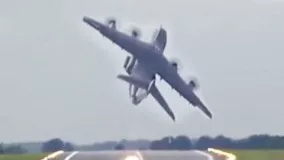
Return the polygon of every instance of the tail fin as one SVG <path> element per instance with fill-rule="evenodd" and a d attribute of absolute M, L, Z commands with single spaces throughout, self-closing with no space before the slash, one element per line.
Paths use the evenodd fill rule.
<path fill-rule="evenodd" d="M 153 36 L 153 39 L 152 44 L 157 47 L 163 52 L 166 46 L 167 42 L 167 34 L 166 30 L 161 27 Z"/>

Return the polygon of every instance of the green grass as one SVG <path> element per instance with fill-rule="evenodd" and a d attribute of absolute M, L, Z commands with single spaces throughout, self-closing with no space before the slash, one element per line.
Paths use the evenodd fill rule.
<path fill-rule="evenodd" d="M 22 154 L 16 155 L 16 154 L 14 155 L 0 155 L 0 160 L 40 160 L 49 154 Z"/>
<path fill-rule="evenodd" d="M 237 156 L 237 160 L 284 160 L 284 150 L 223 150 L 223 151 L 231 153 Z"/>

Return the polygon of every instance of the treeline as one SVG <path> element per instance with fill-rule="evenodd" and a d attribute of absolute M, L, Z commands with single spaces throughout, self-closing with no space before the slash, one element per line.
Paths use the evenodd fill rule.
<path fill-rule="evenodd" d="M 59 150 L 69 151 L 73 151 L 74 150 L 74 146 L 73 144 L 69 142 L 65 142 L 58 138 L 54 138 L 56 139 L 52 139 L 44 143 L 43 142 L 42 149 L 41 147 L 42 152 L 55 152 Z"/>
<path fill-rule="evenodd" d="M 54 152 L 60 150 L 69 151 L 73 151 L 74 149 L 74 145 L 69 142 L 65 142 L 58 138 L 54 138 L 54 139 L 49 140 L 46 142 L 42 143 L 41 148 L 41 152 Z M 25 148 L 20 145 L 14 145 L 16 144 L 11 145 L 8 145 L 0 144 L 0 154 L 22 154 L 29 153 L 29 151 Z"/>
<path fill-rule="evenodd" d="M 158 140 L 151 141 L 147 141 L 147 145 L 145 148 L 145 141 L 131 141 L 132 143 L 131 147 L 129 147 L 129 141 L 125 140 L 118 142 L 114 142 L 96 143 L 92 145 L 88 146 L 88 150 L 116 150 L 131 149 L 135 149 L 168 150 L 188 150 L 192 149 L 205 150 L 208 148 L 231 149 L 284 149 L 284 136 L 274 136 L 263 134 L 261 135 L 253 135 L 246 138 L 238 139 L 234 139 L 226 137 L 222 135 L 214 137 L 207 136 L 203 136 L 197 139 L 192 139 L 184 135 L 176 136 L 177 137 L 170 136 L 162 138 Z M 60 150 L 68 151 L 79 150 L 86 150 L 86 145 L 83 147 L 78 146 L 69 142 L 65 142 L 58 138 L 54 138 L 42 143 L 40 148 L 41 152 L 52 152 Z M 28 153 L 27 149 L 19 145 L 6 145 L 0 144 L 0 154 L 13 154 Z"/>
<path fill-rule="evenodd" d="M 182 135 L 175 137 L 169 136 L 163 138 L 159 140 L 149 141 L 149 145 L 146 149 L 138 145 L 137 144 L 136 149 L 140 149 L 163 150 L 188 150 L 192 149 L 205 150 L 209 148 L 230 149 L 284 149 L 284 136 L 273 136 L 262 134 L 264 135 L 253 135 L 246 138 L 240 139 L 234 139 L 226 137 L 221 135 L 214 137 L 207 136 L 203 136 L 198 139 L 190 139 L 189 137 Z M 69 143 L 65 143 L 59 139 L 47 141 L 43 146 L 43 152 L 48 152 L 57 150 L 61 149 L 70 151 L 77 147 Z M 118 142 L 111 145 L 105 150 L 118 149 L 116 150 L 126 149 L 130 149 L 124 146 L 123 140 L 122 142 Z"/>
<path fill-rule="evenodd" d="M 152 142 L 149 148 L 153 150 L 169 149 L 173 149 L 184 150 L 193 149 L 206 150 L 207 148 L 232 149 L 284 149 L 284 136 L 280 136 L 260 135 L 253 135 L 246 138 L 240 139 L 234 139 L 226 137 L 222 135 L 214 137 L 207 136 L 203 136 L 196 140 L 192 140 L 186 136 L 168 137 L 163 138 Z"/>
<path fill-rule="evenodd" d="M 13 145 L 5 146 L 2 144 L 0 144 L 0 154 L 21 154 L 29 152 L 24 148 L 19 145 Z"/>

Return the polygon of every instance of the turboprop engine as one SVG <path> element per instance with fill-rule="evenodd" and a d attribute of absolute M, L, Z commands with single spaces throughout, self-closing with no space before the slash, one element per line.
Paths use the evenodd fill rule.
<path fill-rule="evenodd" d="M 188 86 L 193 90 L 197 90 L 199 88 L 199 84 L 197 78 L 193 77 L 191 78 L 190 79 L 188 83 Z"/>

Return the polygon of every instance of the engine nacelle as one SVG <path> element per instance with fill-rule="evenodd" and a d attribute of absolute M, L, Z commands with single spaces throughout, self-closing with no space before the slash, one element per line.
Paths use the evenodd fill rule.
<path fill-rule="evenodd" d="M 116 29 L 116 20 L 112 18 L 111 18 L 107 20 L 107 25 L 113 29 Z"/>
<path fill-rule="evenodd" d="M 131 36 L 135 38 L 140 38 L 141 37 L 141 33 L 140 29 L 136 28 L 132 28 L 131 31 Z"/>
<path fill-rule="evenodd" d="M 139 36 L 139 32 L 135 30 L 131 30 L 133 31 L 131 32 L 133 37 L 138 37 Z"/>
<path fill-rule="evenodd" d="M 199 88 L 199 85 L 196 79 L 191 79 L 188 84 L 189 87 L 193 90 L 195 90 Z"/>
<path fill-rule="evenodd" d="M 177 71 L 178 69 L 178 64 L 175 62 L 171 62 L 172 67 Z"/>

